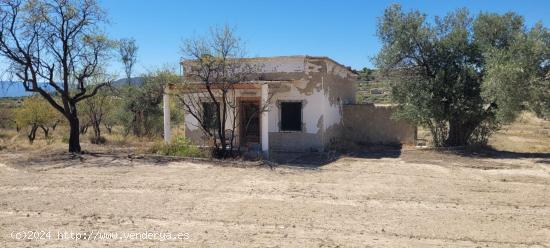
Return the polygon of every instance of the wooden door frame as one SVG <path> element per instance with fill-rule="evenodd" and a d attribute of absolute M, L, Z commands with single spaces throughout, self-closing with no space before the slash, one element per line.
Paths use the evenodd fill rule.
<path fill-rule="evenodd" d="M 241 143 L 243 141 L 244 135 L 245 135 L 243 131 L 244 127 L 243 122 L 244 114 L 243 112 L 244 110 L 241 103 L 244 102 L 253 102 L 258 104 L 258 108 L 262 107 L 261 106 L 261 97 L 252 96 L 250 97 L 237 97 L 239 116 L 239 142 L 241 145 L 245 145 Z M 262 140 L 261 133 L 262 135 L 261 119 L 260 121 L 261 115 L 261 111 L 258 115 L 259 137 L 259 142 L 261 145 L 261 138 Z"/>

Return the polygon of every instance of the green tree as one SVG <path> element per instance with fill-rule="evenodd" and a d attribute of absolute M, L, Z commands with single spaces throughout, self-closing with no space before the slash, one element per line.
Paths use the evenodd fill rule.
<path fill-rule="evenodd" d="M 6 106 L 4 106 L 0 105 L 1 110 L 0 113 L 0 128 L 8 128 L 13 127 L 15 123 L 13 109 Z"/>
<path fill-rule="evenodd" d="M 513 120 L 522 107 L 527 105 L 535 109 L 549 99 L 543 96 L 531 97 L 538 94 L 536 88 L 543 87 L 548 92 L 548 72 L 550 63 L 548 50 L 550 46 L 549 31 L 540 24 L 530 29 L 526 27 L 522 17 L 512 13 L 502 14 L 482 13 L 473 18 L 466 9 L 460 9 L 451 13 L 444 17 L 436 17 L 433 22 L 429 22 L 426 15 L 417 11 L 403 12 L 399 5 L 392 5 L 386 9 L 383 16 L 379 18 L 377 34 L 384 46 L 374 60 L 376 64 L 383 72 L 393 72 L 393 79 L 392 96 L 399 105 L 396 116 L 430 129 L 436 146 L 454 146 L 486 141 L 491 132 L 497 129 L 501 123 Z"/>
<path fill-rule="evenodd" d="M 95 96 L 87 99 L 82 102 L 80 112 L 83 121 L 92 127 L 93 132 L 93 136 L 91 140 L 92 143 L 97 144 L 103 143 L 105 140 L 101 135 L 101 125 L 103 124 L 107 127 L 113 125 L 109 122 L 113 117 L 117 99 L 113 94 L 111 90 L 104 88 L 98 92 Z M 107 128 L 109 130 L 111 129 Z"/>
<path fill-rule="evenodd" d="M 138 47 L 135 39 L 121 39 L 118 43 L 119 52 L 120 60 L 123 63 L 128 86 L 129 85 L 131 85 L 131 79 L 133 68 L 137 61 L 137 55 Z"/>
<path fill-rule="evenodd" d="M 54 129 L 63 119 L 62 115 L 59 113 L 44 100 L 37 96 L 33 96 L 25 99 L 21 105 L 15 109 L 15 116 L 16 122 L 19 127 L 27 129 L 27 137 L 30 143 L 32 144 L 36 137 L 36 133 L 39 127 L 43 130 L 46 139 L 50 138 L 49 133 L 50 129 Z"/>
<path fill-rule="evenodd" d="M 485 82 L 482 86 L 484 98 L 498 106 L 497 119 L 504 121 L 511 121 L 516 117 L 517 113 L 525 107 L 533 111 L 540 117 L 550 117 L 550 31 L 539 22 L 532 28 L 526 31 L 522 24 L 523 18 L 510 14 L 503 16 L 492 14 L 485 14 L 475 23 L 474 30 L 479 30 L 480 36 L 479 46 L 486 51 L 487 74 Z M 507 26 L 515 29 L 510 37 L 500 37 Z M 497 34 L 484 34 L 485 29 L 499 30 Z M 488 39 L 480 39 L 485 36 L 492 37 L 496 35 L 498 38 Z"/>
<path fill-rule="evenodd" d="M 163 125 L 162 115 L 163 113 L 161 104 L 163 97 L 165 84 L 180 82 L 180 77 L 171 70 L 165 69 L 152 72 L 144 76 L 142 85 L 138 87 L 134 86 L 129 86 L 125 88 L 126 92 L 124 99 L 122 101 L 122 107 L 119 112 L 120 121 L 123 125 L 127 134 L 131 132 L 138 137 L 159 135 L 162 133 Z"/>

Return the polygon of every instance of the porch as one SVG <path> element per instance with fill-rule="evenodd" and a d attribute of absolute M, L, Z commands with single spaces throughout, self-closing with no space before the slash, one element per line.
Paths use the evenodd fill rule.
<path fill-rule="evenodd" d="M 269 140 L 268 129 L 269 107 L 269 89 L 268 82 L 260 81 L 259 82 L 238 84 L 235 86 L 233 98 L 230 100 L 237 105 L 232 111 L 237 112 L 230 114 L 231 118 L 226 121 L 226 129 L 225 131 L 226 143 L 230 143 L 233 138 L 234 149 L 240 149 L 245 152 L 251 151 L 259 153 L 266 159 L 269 155 Z M 172 97 L 176 94 L 182 94 L 182 91 L 175 85 L 167 85 L 163 98 L 164 121 L 164 143 L 170 143 L 172 138 L 171 129 L 171 123 L 170 102 Z M 191 120 L 185 120 L 186 137 L 192 139 L 197 130 L 198 125 Z M 207 146 L 212 145 L 213 141 L 203 140 L 202 145 Z M 214 113 L 205 113 L 204 118 L 211 118 Z M 235 121 L 236 126 L 227 125 L 227 121 L 231 123 Z M 183 92 L 183 94 L 189 94 L 189 92 Z M 207 101 L 201 104 L 207 104 Z M 218 138 L 218 144 L 221 143 Z M 203 136 L 199 134 L 195 136 Z M 191 132 L 191 135 L 186 134 Z"/>

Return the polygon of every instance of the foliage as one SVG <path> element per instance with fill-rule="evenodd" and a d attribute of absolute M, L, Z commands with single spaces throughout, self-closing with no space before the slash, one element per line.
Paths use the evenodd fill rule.
<path fill-rule="evenodd" d="M 170 144 L 163 144 L 158 147 L 156 152 L 165 155 L 173 156 L 188 157 L 203 157 L 206 155 L 200 149 L 195 146 L 191 145 L 191 144 L 186 138 L 181 136 L 176 136 Z"/>
<path fill-rule="evenodd" d="M 363 69 L 357 72 L 358 76 L 358 80 L 361 81 L 370 81 L 374 79 L 374 70 L 366 67 L 363 68 Z"/>
<path fill-rule="evenodd" d="M 385 72 L 400 72 L 393 79 L 392 96 L 399 106 L 396 116 L 422 126 L 430 128 L 436 146 L 454 146 L 486 141 L 488 136 L 503 123 L 513 120 L 525 104 L 532 106 L 541 106 L 540 99 L 549 100 L 544 97 L 531 97 L 531 94 L 537 94 L 537 82 L 544 82 L 550 66 L 548 50 L 550 46 L 549 31 L 539 24 L 530 29 L 526 28 L 522 17 L 512 13 L 502 14 L 482 13 L 473 18 L 466 9 L 460 9 L 443 17 L 436 17 L 434 22 L 427 21 L 426 15 L 416 11 L 404 13 L 399 5 L 393 5 L 386 9 L 378 24 L 378 35 L 384 46 L 375 59 L 376 65 Z"/>
<path fill-rule="evenodd" d="M 118 97 L 114 96 L 112 89 L 103 88 L 95 96 L 84 100 L 79 107 L 79 114 L 82 121 L 81 125 L 91 126 L 93 130 L 93 135 L 90 139 L 91 143 L 96 144 L 104 143 L 105 139 L 101 135 L 101 127 L 102 123 L 108 130 L 112 130 L 108 127 L 114 125 L 112 122 L 114 119 L 116 107 L 119 101 Z"/>
<path fill-rule="evenodd" d="M 50 129 L 54 129 L 59 123 L 63 121 L 63 117 L 44 100 L 36 96 L 34 96 L 25 99 L 20 107 L 15 110 L 15 118 L 18 126 L 27 130 L 27 136 L 31 144 L 36 137 L 36 132 L 40 127 L 44 132 L 45 138 L 50 139 Z"/>
<path fill-rule="evenodd" d="M 522 109 L 526 107 L 534 112 L 540 117 L 548 117 L 550 113 L 550 30 L 538 23 L 528 31 L 524 31 L 521 17 L 510 14 L 504 20 L 512 23 L 516 30 L 511 37 L 499 38 L 497 44 L 480 42 L 480 46 L 486 48 L 487 72 L 486 80 L 482 86 L 484 98 L 498 106 L 497 117 L 504 122 L 510 122 L 515 119 Z M 475 26 L 477 31 L 491 26 L 503 29 L 502 19 L 490 14 L 483 16 L 483 20 L 477 23 L 480 27 Z"/>
<path fill-rule="evenodd" d="M 5 106 L 0 106 L 2 109 L 0 112 L 0 128 L 3 128 L 12 127 L 14 123 L 14 114 L 12 109 L 4 107 Z"/>
<path fill-rule="evenodd" d="M 164 91 L 164 86 L 168 84 L 178 83 L 180 80 L 179 76 L 171 70 L 165 69 L 156 71 L 144 76 L 143 83 L 140 87 L 129 86 L 124 89 L 125 93 L 122 102 L 122 107 L 118 113 L 119 120 L 124 126 L 126 133 L 133 132 L 133 134 L 139 137 L 144 136 L 158 136 L 162 134 L 163 126 L 163 119 L 162 102 Z"/>
<path fill-rule="evenodd" d="M 128 85 L 131 85 L 131 79 L 133 68 L 137 60 L 137 55 L 138 47 L 135 39 L 121 39 L 118 43 L 119 53 L 120 59 L 124 66 L 126 76 Z"/>

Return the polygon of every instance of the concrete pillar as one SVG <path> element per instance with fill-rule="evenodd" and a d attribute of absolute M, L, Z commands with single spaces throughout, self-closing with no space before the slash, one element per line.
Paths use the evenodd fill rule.
<path fill-rule="evenodd" d="M 163 98 L 163 112 L 164 132 L 164 141 L 167 145 L 171 143 L 171 127 L 170 122 L 171 118 L 170 117 L 170 98 L 168 93 L 164 93 Z"/>
<path fill-rule="evenodd" d="M 262 151 L 265 159 L 266 158 L 267 159 L 269 155 L 269 132 L 268 117 L 269 111 L 268 107 L 265 106 L 265 104 L 269 104 L 268 102 L 269 96 L 268 98 L 269 90 L 268 85 L 269 84 L 265 83 L 261 85 L 261 108 L 265 111 L 262 111 L 260 119 L 261 131 L 261 143 Z"/>

